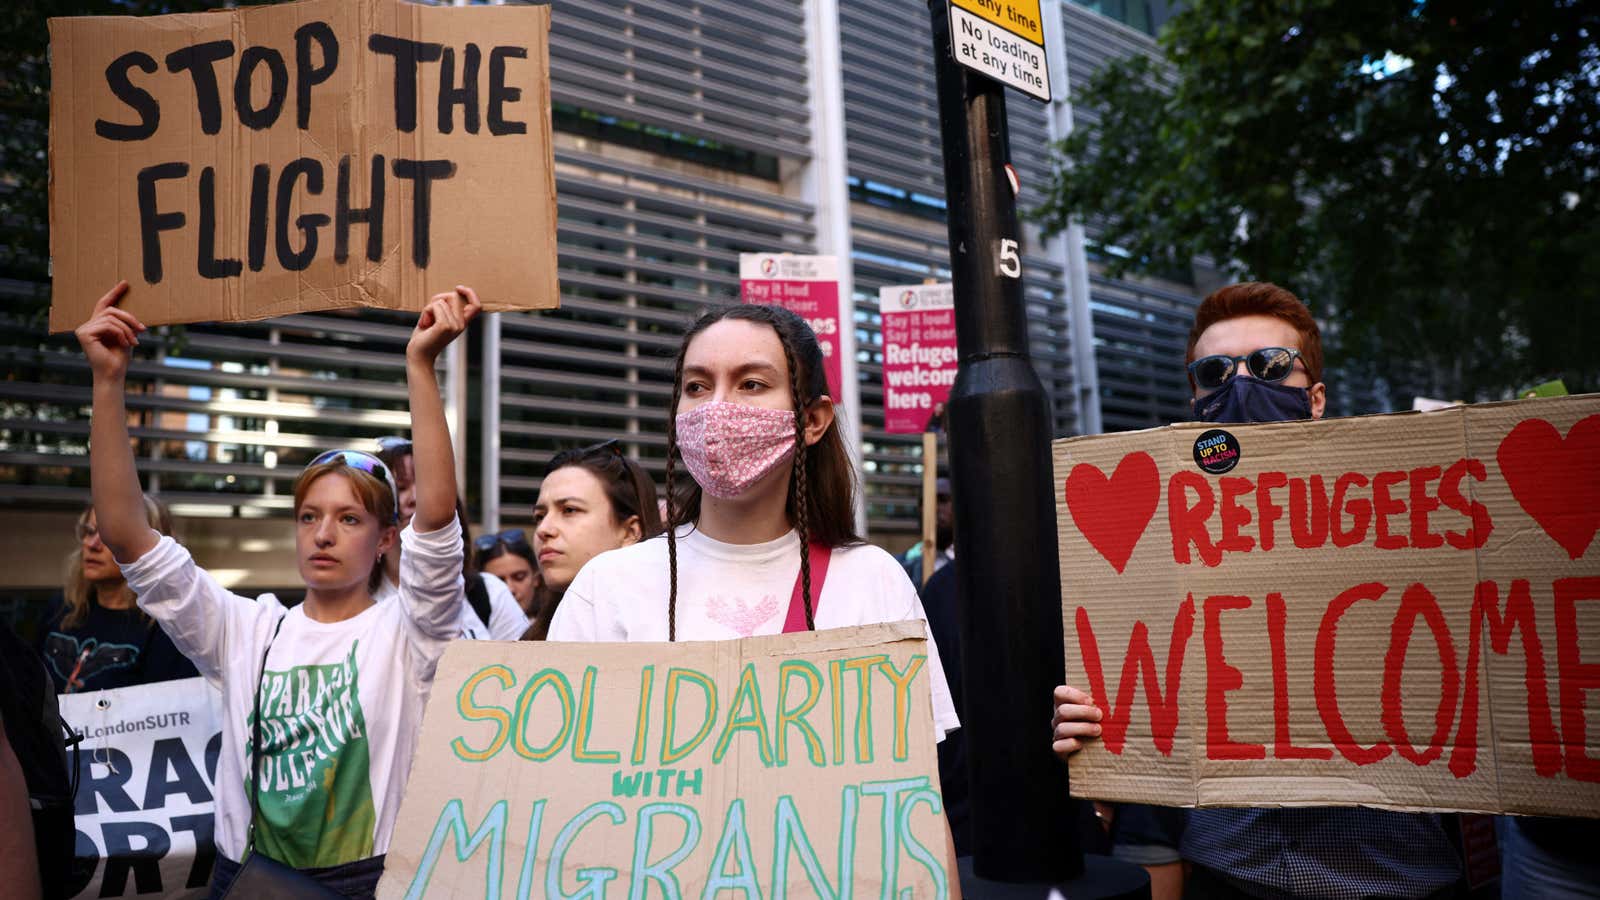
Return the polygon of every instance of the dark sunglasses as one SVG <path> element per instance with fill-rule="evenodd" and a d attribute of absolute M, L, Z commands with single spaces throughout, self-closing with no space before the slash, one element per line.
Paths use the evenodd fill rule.
<path fill-rule="evenodd" d="M 597 460 L 606 461 L 613 459 L 621 460 L 625 458 L 620 442 L 616 439 L 611 439 L 589 446 L 561 451 L 553 456 L 546 471 L 547 474 L 565 466 L 580 462 Z"/>
<path fill-rule="evenodd" d="M 1252 377 L 1263 382 L 1278 383 L 1288 378 L 1294 369 L 1295 361 L 1301 358 L 1301 353 L 1297 349 L 1278 347 L 1264 347 L 1244 356 L 1235 357 L 1224 354 L 1207 356 L 1196 360 L 1188 365 L 1188 371 L 1198 387 L 1209 390 L 1220 388 L 1235 375 L 1238 363 L 1242 361 Z"/>
<path fill-rule="evenodd" d="M 514 528 L 495 533 L 482 535 L 475 539 L 473 543 L 474 549 L 480 553 L 488 553 L 503 545 L 513 548 L 519 547 L 528 548 L 528 543 L 525 531 L 520 528 Z"/>
<path fill-rule="evenodd" d="M 382 461 L 373 455 L 362 451 L 345 449 L 327 451 L 318 455 L 307 465 L 306 469 L 331 462 L 339 462 L 349 467 L 366 472 L 385 482 L 389 488 L 394 499 L 397 521 L 399 513 L 399 493 L 396 483 L 389 470 Z"/>

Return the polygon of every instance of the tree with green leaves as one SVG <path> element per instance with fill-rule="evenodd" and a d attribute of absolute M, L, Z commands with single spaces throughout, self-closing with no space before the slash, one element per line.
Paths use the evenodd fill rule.
<path fill-rule="evenodd" d="M 1485 3 L 1474 0 L 1196 0 L 1169 22 L 1158 40 L 1166 60 L 1136 56 L 1115 62 L 1093 75 L 1073 100 L 1099 122 L 1061 142 L 1054 179 L 1033 217 L 1052 233 L 1081 220 L 1101 245 L 1111 274 L 1170 271 L 1200 257 L 1212 260 L 1231 277 L 1275 281 L 1297 292 L 1328 325 L 1333 365 L 1348 376 L 1378 385 L 1399 406 L 1417 395 L 1470 400 L 1498 399 L 1523 386 L 1559 376 L 1574 390 L 1600 390 L 1600 6 L 1581 0 Z"/>
<path fill-rule="evenodd" d="M 48 136 L 50 87 L 48 19 L 52 17 L 91 15 L 129 16 L 206 10 L 223 6 L 222 2 L 202 0 L 53 0 L 49 2 L 25 2 L 10 5 L 0 19 L 0 277 L 13 281 L 7 293 L 22 296 L 23 312 L 42 322 L 49 303 L 48 278 Z"/>

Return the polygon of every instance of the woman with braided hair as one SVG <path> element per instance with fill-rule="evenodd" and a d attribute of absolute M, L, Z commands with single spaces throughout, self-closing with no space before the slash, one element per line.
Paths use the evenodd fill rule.
<path fill-rule="evenodd" d="M 779 307 L 741 304 L 706 312 L 685 333 L 676 362 L 667 436 L 667 527 L 663 538 L 645 540 L 593 557 L 571 581 L 547 635 L 554 641 L 706 641 L 926 618 L 915 588 L 894 556 L 861 540 L 854 529 L 855 478 L 828 393 L 820 344 L 802 317 Z M 960 726 L 931 636 L 928 645 L 932 710 L 937 740 Z M 681 463 L 693 480 L 674 491 L 673 473 Z"/>

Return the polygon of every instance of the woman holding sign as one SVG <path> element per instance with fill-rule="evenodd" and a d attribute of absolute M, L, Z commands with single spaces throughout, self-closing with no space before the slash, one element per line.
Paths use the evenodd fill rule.
<path fill-rule="evenodd" d="M 647 540 L 595 557 L 576 575 L 551 625 L 548 639 L 561 641 L 640 641 L 715 640 L 926 618 L 915 589 L 894 557 L 856 536 L 853 519 L 856 484 L 827 389 L 820 345 L 802 318 L 778 306 L 729 306 L 703 314 L 685 334 L 677 360 L 668 429 L 668 525 L 664 540 Z M 937 739 L 960 726 L 931 637 L 928 646 L 932 709 Z M 681 462 L 694 480 L 681 495 L 670 489 L 673 470 Z"/>
<path fill-rule="evenodd" d="M 439 655 L 460 630 L 462 541 L 455 515 L 454 458 L 434 371 L 436 357 L 482 308 L 469 288 L 435 297 L 421 315 L 407 348 L 407 370 L 416 447 L 416 511 L 410 526 L 396 536 L 397 495 L 392 476 L 378 458 L 355 450 L 330 451 L 315 458 L 294 484 L 295 544 L 307 599 L 290 610 L 270 594 L 253 601 L 227 591 L 178 544 L 148 527 L 126 424 L 123 391 L 132 346 L 146 327 L 115 304 L 128 290 L 125 281 L 101 298 L 91 319 L 76 331 L 93 371 L 91 478 L 99 531 L 144 608 L 224 696 L 224 726 L 216 784 L 216 864 L 211 895 L 220 897 L 238 875 L 239 891 L 261 874 L 313 879 L 349 897 L 371 896 L 378 881 L 407 776 L 426 697 Z M 397 602 L 374 604 L 385 554 L 396 550 L 404 546 Z"/>

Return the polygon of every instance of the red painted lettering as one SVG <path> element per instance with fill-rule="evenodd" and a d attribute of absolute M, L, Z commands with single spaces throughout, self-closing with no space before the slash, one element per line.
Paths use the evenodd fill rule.
<path fill-rule="evenodd" d="M 1297 478 L 1290 482 L 1289 522 L 1295 546 L 1304 549 L 1318 548 L 1326 543 L 1329 532 L 1329 502 L 1322 475 L 1312 475 L 1309 480 Z"/>
<path fill-rule="evenodd" d="M 1255 539 L 1241 533 L 1240 529 L 1249 524 L 1252 518 L 1249 510 L 1239 503 L 1240 498 L 1253 490 L 1251 479 L 1239 477 L 1222 477 L 1221 482 L 1221 511 L 1222 537 L 1217 546 L 1222 552 L 1248 552 L 1255 547 Z"/>
<path fill-rule="evenodd" d="M 1565 750 L 1566 772 L 1572 779 L 1588 782 L 1600 782 L 1600 759 L 1586 755 L 1586 724 L 1585 707 L 1588 691 L 1600 691 L 1600 662 L 1583 663 L 1580 658 L 1580 628 L 1577 616 L 1577 603 L 1600 600 L 1600 577 L 1576 577 L 1555 580 L 1554 585 L 1554 604 L 1557 635 L 1557 659 L 1561 716 L 1561 737 Z"/>
<path fill-rule="evenodd" d="M 1342 755 L 1359 766 L 1376 762 L 1388 756 L 1393 751 L 1389 744 L 1380 742 L 1368 748 L 1357 744 L 1343 719 L 1337 699 L 1334 664 L 1336 635 L 1339 620 L 1357 601 L 1381 599 L 1388 589 L 1381 583 L 1373 582 L 1355 586 L 1338 595 L 1327 608 L 1317 633 L 1314 651 L 1314 693 L 1318 710 L 1330 739 Z M 1336 484 L 1336 494 L 1341 490 Z"/>
<path fill-rule="evenodd" d="M 1294 746 L 1291 741 L 1286 642 L 1286 607 L 1281 593 L 1268 593 L 1266 600 L 1268 631 L 1271 654 L 1273 685 L 1274 757 L 1280 759 L 1331 759 L 1333 750 L 1327 748 Z"/>
<path fill-rule="evenodd" d="M 1208 759 L 1231 760 L 1264 759 L 1264 745 L 1232 742 L 1228 731 L 1226 693 L 1243 686 L 1241 670 L 1225 662 L 1220 624 L 1221 613 L 1228 610 L 1246 609 L 1251 605 L 1251 599 L 1243 596 L 1211 596 L 1204 603 L 1204 640 L 1207 668 L 1206 692 L 1207 732 L 1207 755 Z"/>
<path fill-rule="evenodd" d="M 1346 500 L 1346 494 L 1351 487 L 1365 487 L 1369 481 L 1363 474 L 1351 472 L 1340 476 L 1335 483 L 1332 504 L 1330 511 L 1332 540 L 1335 546 L 1342 548 L 1358 544 L 1365 538 L 1372 513 L 1371 503 L 1364 499 Z M 1349 530 L 1343 529 L 1343 517 L 1346 512 L 1350 513 L 1356 524 Z"/>
<path fill-rule="evenodd" d="M 1393 498 L 1390 493 L 1391 488 L 1406 480 L 1406 471 L 1385 471 L 1378 474 L 1373 480 L 1373 510 L 1376 527 L 1376 538 L 1373 545 L 1379 549 L 1401 549 L 1407 545 L 1404 535 L 1390 533 L 1388 521 L 1389 516 L 1405 513 L 1405 502 Z"/>
<path fill-rule="evenodd" d="M 1258 476 L 1256 498 L 1260 536 L 1259 543 L 1263 551 L 1270 551 L 1275 544 L 1274 523 L 1282 517 L 1283 508 L 1272 500 L 1271 490 L 1285 487 L 1288 482 L 1287 476 L 1280 472 L 1263 472 Z"/>
<path fill-rule="evenodd" d="M 1441 470 L 1437 465 L 1411 470 L 1409 478 L 1410 545 L 1420 549 L 1431 549 L 1441 547 L 1444 542 L 1443 538 L 1429 530 L 1429 514 L 1440 507 L 1440 500 L 1428 493 L 1428 483 L 1440 478 Z"/>
<path fill-rule="evenodd" d="M 1486 480 L 1487 473 L 1483 463 L 1474 458 L 1463 458 L 1454 463 L 1444 472 L 1439 488 L 1439 498 L 1443 505 L 1466 516 L 1471 522 L 1471 527 L 1464 533 L 1449 531 L 1444 537 L 1450 545 L 1458 549 L 1476 549 L 1485 545 L 1493 527 L 1487 507 L 1475 500 L 1468 500 L 1461 490 L 1461 480 L 1468 475 L 1480 482 Z"/>
<path fill-rule="evenodd" d="M 1520 630 L 1524 659 L 1530 744 L 1536 775 L 1553 777 L 1561 769 L 1561 751 L 1549 704 L 1545 665 L 1528 580 L 1518 579 L 1512 582 L 1507 598 L 1504 617 L 1500 614 L 1498 585 L 1492 581 L 1482 581 L 1476 587 L 1470 615 L 1470 627 L 1463 687 L 1463 707 L 1449 766 L 1456 778 L 1464 778 L 1474 772 L 1478 747 L 1477 728 L 1479 709 L 1478 677 L 1484 623 L 1488 625 L 1488 636 L 1493 652 L 1503 655 L 1509 652 L 1512 632 Z"/>
<path fill-rule="evenodd" d="M 1386 732 L 1398 753 L 1418 766 L 1427 765 L 1442 755 L 1444 742 L 1448 736 L 1460 691 L 1460 675 L 1450 632 L 1434 596 L 1422 584 L 1412 584 L 1405 591 L 1391 627 L 1390 642 L 1385 658 L 1381 695 L 1381 716 Z M 1441 665 L 1441 692 L 1435 716 L 1436 727 L 1425 751 L 1419 752 L 1411 742 L 1405 729 L 1402 690 L 1402 675 L 1411 634 L 1420 615 L 1432 632 Z"/>
<path fill-rule="evenodd" d="M 1115 706 L 1109 703 L 1097 642 L 1086 609 L 1078 607 L 1075 618 L 1081 657 L 1094 701 L 1105 711 L 1101 737 L 1108 750 L 1115 754 L 1122 753 L 1138 680 L 1143 677 L 1154 745 L 1164 755 L 1170 756 L 1179 715 L 1178 698 L 1183 659 L 1194 621 L 1194 604 L 1191 594 L 1180 606 L 1174 619 L 1166 668 L 1166 691 L 1162 692 L 1148 638 L 1148 629 L 1142 621 L 1135 621 L 1124 659 Z"/>
<path fill-rule="evenodd" d="M 1214 509 L 1215 503 L 1211 488 L 1205 478 L 1196 472 L 1180 471 L 1169 480 L 1168 495 L 1169 528 L 1175 562 L 1186 565 L 1190 563 L 1189 544 L 1193 544 L 1203 564 L 1208 567 L 1215 567 L 1220 563 L 1221 551 L 1210 539 L 1206 524 Z M 1195 503 L 1190 507 L 1187 493 L 1191 489 L 1195 492 Z"/>

